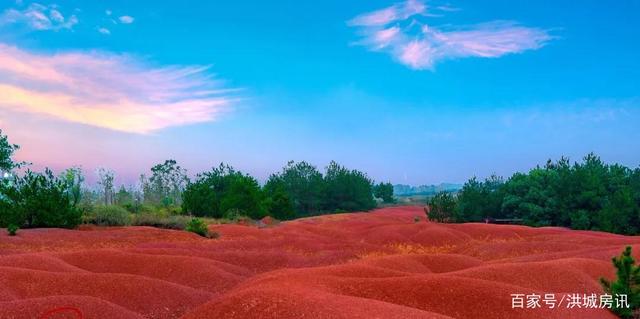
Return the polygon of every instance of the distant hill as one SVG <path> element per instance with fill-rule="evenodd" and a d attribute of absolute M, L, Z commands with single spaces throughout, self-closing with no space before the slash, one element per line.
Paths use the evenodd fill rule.
<path fill-rule="evenodd" d="M 463 185 L 461 184 L 446 183 L 442 183 L 438 185 L 429 185 L 413 186 L 401 184 L 397 184 L 393 186 L 394 190 L 394 195 L 399 196 L 424 195 L 433 195 L 437 193 L 442 191 L 451 192 L 456 192 L 460 190 Z"/>

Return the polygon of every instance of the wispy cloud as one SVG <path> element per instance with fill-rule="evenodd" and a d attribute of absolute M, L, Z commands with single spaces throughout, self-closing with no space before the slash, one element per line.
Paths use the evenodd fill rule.
<path fill-rule="evenodd" d="M 32 53 L 0 43 L 0 108 L 9 110 L 49 116 L 68 121 L 133 133 L 148 133 L 165 128 L 215 120 L 221 113 L 228 110 L 237 99 L 233 90 L 224 89 L 221 81 L 213 79 L 208 66 L 174 66 L 156 67 L 135 57 L 101 52 L 74 52 L 49 55 Z"/>
<path fill-rule="evenodd" d="M 127 15 L 119 17 L 119 21 L 124 24 L 129 24 L 133 23 L 135 19 L 133 17 Z"/>
<path fill-rule="evenodd" d="M 383 9 L 360 15 L 347 22 L 351 26 L 357 28 L 362 38 L 357 44 L 365 46 L 371 50 L 389 53 L 397 61 L 415 70 L 433 69 L 434 65 L 442 60 L 469 57 L 495 58 L 510 54 L 538 49 L 544 46 L 553 38 L 546 30 L 522 26 L 515 22 L 509 21 L 494 21 L 468 26 L 434 26 L 426 20 L 459 10 L 449 6 L 441 6 L 430 9 L 425 2 L 414 0 L 408 0 Z"/>
<path fill-rule="evenodd" d="M 32 3 L 26 8 L 22 10 L 12 8 L 4 10 L 0 15 L 0 26 L 18 24 L 22 24 L 34 30 L 52 30 L 57 31 L 63 29 L 72 29 L 74 25 L 78 24 L 78 18 L 74 15 L 70 15 L 67 19 L 59 9 L 57 5 L 43 5 L 36 3 Z M 21 2 L 17 2 L 16 5 L 21 5 Z"/>
<path fill-rule="evenodd" d="M 96 30 L 100 33 L 105 35 L 109 35 L 111 34 L 110 30 L 104 27 L 100 27 Z"/>
<path fill-rule="evenodd" d="M 396 4 L 384 9 L 379 10 L 363 14 L 356 17 L 350 21 L 350 24 L 357 26 L 366 26 L 368 27 L 383 26 L 396 21 L 407 19 L 412 16 L 425 14 L 427 7 L 423 2 L 414 0 L 408 0 L 405 2 Z"/>

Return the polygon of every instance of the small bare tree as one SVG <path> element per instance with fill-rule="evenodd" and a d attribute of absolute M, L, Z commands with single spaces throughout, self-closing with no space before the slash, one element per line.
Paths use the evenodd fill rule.
<path fill-rule="evenodd" d="M 98 176 L 98 184 L 103 188 L 104 201 L 105 205 L 109 205 L 113 204 L 114 190 L 114 186 L 115 172 L 109 169 L 103 167 L 99 167 L 96 172 Z"/>

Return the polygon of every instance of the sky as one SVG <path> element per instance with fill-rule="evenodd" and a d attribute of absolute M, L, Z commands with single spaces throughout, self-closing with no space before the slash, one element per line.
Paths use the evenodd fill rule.
<path fill-rule="evenodd" d="M 373 180 L 416 185 L 455 182 L 495 174 L 507 176 L 564 155 L 575 161 L 592 151 L 607 161 L 637 168 L 640 163 L 640 24 L 640 2 L 562 1 L 333 1 L 157 1 L 3 0 L 0 4 L 0 127 L 13 143 L 21 145 L 15 159 L 32 162 L 31 169 L 82 167 L 90 179 L 98 166 L 115 170 L 117 183 L 131 184 L 152 166 L 172 157 L 192 175 L 225 162 L 263 181 L 291 160 L 306 160 L 321 169 L 332 160 L 366 172 Z"/>

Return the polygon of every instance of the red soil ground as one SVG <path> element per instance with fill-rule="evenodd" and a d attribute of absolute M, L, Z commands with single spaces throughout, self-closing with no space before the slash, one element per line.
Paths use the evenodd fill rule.
<path fill-rule="evenodd" d="M 559 300 L 563 294 L 603 293 L 597 280 L 602 276 L 611 277 L 615 275 L 609 258 L 619 254 L 626 244 L 640 252 L 640 238 L 557 228 L 532 228 L 521 226 L 474 224 L 439 224 L 414 220 L 414 216 L 424 216 L 422 209 L 414 207 L 383 208 L 371 213 L 329 215 L 282 223 L 268 227 L 225 225 L 209 227 L 222 235 L 219 239 L 208 239 L 186 232 L 156 229 L 147 227 L 19 230 L 18 236 L 9 237 L 4 229 L 0 231 L 0 318 L 78 318 L 77 310 L 86 318 L 460 318 L 615 318 L 607 309 L 568 309 L 564 306 L 554 309 L 511 309 L 511 294 L 555 293 Z"/>

